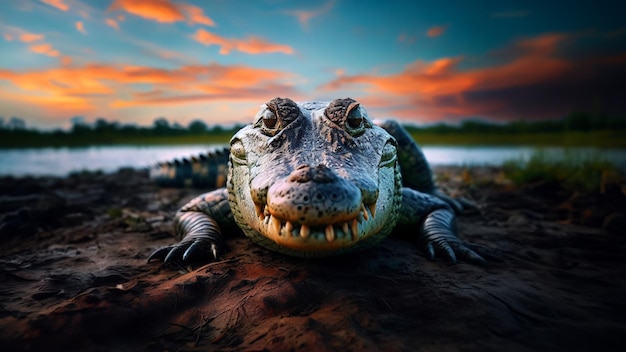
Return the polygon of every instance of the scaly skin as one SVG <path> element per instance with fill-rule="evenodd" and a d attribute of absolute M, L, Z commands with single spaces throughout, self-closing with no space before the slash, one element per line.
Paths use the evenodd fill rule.
<path fill-rule="evenodd" d="M 459 259 L 481 264 L 485 260 L 466 246 L 457 236 L 454 211 L 462 209 L 464 205 L 445 195 L 436 188 L 426 159 L 416 144 L 398 123 L 389 121 L 376 125 L 369 118 L 365 109 L 352 99 L 337 99 L 330 103 L 310 102 L 298 104 L 289 99 L 276 98 L 261 106 L 253 123 L 240 130 L 231 138 L 227 186 L 199 196 L 179 210 L 175 218 L 175 230 L 180 242 L 155 251 L 148 259 L 163 259 L 165 263 L 184 263 L 216 260 L 222 247 L 222 229 L 240 228 L 255 243 L 277 252 L 300 257 L 317 257 L 347 253 L 374 246 L 384 239 L 398 226 L 417 228 L 416 239 L 429 258 L 443 257 L 454 263 Z M 170 175 L 168 167 L 163 167 L 160 174 Z"/>

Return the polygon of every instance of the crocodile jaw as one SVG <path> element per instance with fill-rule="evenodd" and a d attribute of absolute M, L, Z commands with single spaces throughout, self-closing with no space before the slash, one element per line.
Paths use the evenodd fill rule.
<path fill-rule="evenodd" d="M 322 224 L 302 224 L 282 219 L 274 214 L 268 206 L 255 205 L 256 214 L 258 218 L 256 229 L 261 235 L 284 247 L 299 251 L 318 251 L 335 250 L 348 247 L 378 232 L 381 228 L 375 223 L 376 204 L 366 205 L 362 203 L 360 211 L 355 214 L 348 215 L 344 218 L 332 223 Z"/>

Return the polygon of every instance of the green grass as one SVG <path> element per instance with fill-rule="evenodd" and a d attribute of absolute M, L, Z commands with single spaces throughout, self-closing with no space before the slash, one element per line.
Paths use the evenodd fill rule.
<path fill-rule="evenodd" d="M 561 183 L 566 188 L 587 192 L 602 191 L 607 182 L 612 182 L 620 178 L 619 172 L 613 164 L 597 155 L 582 157 L 572 152 L 566 152 L 565 157 L 561 160 L 554 160 L 546 153 L 540 150 L 536 152 L 526 161 L 520 159 L 507 161 L 502 165 L 502 169 L 505 175 L 515 183 L 519 185 L 541 181 Z"/>

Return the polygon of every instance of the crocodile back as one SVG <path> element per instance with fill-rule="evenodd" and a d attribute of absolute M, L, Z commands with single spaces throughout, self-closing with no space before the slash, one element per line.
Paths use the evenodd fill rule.
<path fill-rule="evenodd" d="M 225 186 L 228 172 L 229 150 L 228 146 L 211 150 L 201 155 L 170 161 L 157 163 L 150 168 L 150 178 L 154 180 L 159 186 L 166 187 L 220 188 Z"/>

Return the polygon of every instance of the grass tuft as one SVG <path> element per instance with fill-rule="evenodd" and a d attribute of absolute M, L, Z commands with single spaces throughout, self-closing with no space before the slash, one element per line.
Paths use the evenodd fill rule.
<path fill-rule="evenodd" d="M 518 159 L 506 161 L 502 167 L 504 174 L 515 183 L 519 185 L 541 181 L 548 182 L 556 182 L 567 188 L 579 191 L 590 192 L 603 192 L 607 183 L 612 183 L 620 179 L 619 170 L 610 162 L 604 159 L 600 155 L 582 156 L 570 151 L 565 153 L 564 158 L 555 161 L 546 151 L 538 150 L 528 160 Z"/>

